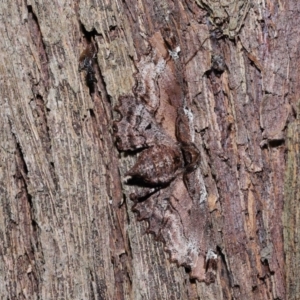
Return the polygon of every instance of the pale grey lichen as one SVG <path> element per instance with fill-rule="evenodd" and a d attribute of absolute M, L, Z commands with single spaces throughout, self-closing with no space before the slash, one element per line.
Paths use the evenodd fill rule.
<path fill-rule="evenodd" d="M 221 28 L 223 35 L 227 35 L 230 38 L 234 38 L 238 33 L 245 19 L 250 7 L 250 0 L 218 0 L 220 1 L 212 0 L 195 0 L 198 5 L 202 8 L 208 11 L 209 15 L 210 21 L 216 28 Z"/>

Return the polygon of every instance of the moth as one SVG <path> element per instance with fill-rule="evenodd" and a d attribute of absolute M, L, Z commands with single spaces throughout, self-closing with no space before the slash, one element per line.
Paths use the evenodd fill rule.
<path fill-rule="evenodd" d="M 130 151 L 139 150 L 140 152 L 135 164 L 125 175 L 131 178 L 130 182 L 134 183 L 143 188 L 130 198 L 134 199 L 144 198 L 149 194 L 158 189 L 164 188 L 170 184 L 178 175 L 182 174 L 185 185 L 189 188 L 191 186 L 189 175 L 196 169 L 200 159 L 199 151 L 193 143 L 180 139 L 180 136 L 185 134 L 183 126 L 180 126 L 182 117 L 177 122 L 179 142 L 176 142 L 167 135 L 147 110 L 143 104 L 139 104 L 134 96 L 119 96 L 119 104 L 115 109 L 121 116 L 120 120 L 115 121 L 113 126 L 116 143 L 118 150 L 123 151 Z"/>
<path fill-rule="evenodd" d="M 136 97 L 129 95 L 119 96 L 119 103 L 115 108 L 121 117 L 114 121 L 113 127 L 116 144 L 119 151 L 124 151 L 138 156 L 134 164 L 125 174 L 127 184 L 134 186 L 130 198 L 134 203 L 132 209 L 136 212 L 139 220 L 146 220 L 148 224 L 147 232 L 154 234 L 157 239 L 163 241 L 172 261 L 190 268 L 190 277 L 210 283 L 215 281 L 215 271 L 212 267 L 213 261 L 206 257 L 206 251 L 210 246 L 206 237 L 211 235 L 210 229 L 207 225 L 209 215 L 206 204 L 207 193 L 199 165 L 200 161 L 200 152 L 189 136 L 189 130 L 188 117 L 184 109 L 180 108 L 177 111 L 176 126 L 176 140 L 168 134 L 157 121 L 154 114 Z"/>
<path fill-rule="evenodd" d="M 95 76 L 95 72 L 93 68 L 93 63 L 96 57 L 97 51 L 95 46 L 93 43 L 89 44 L 88 44 L 81 54 L 79 58 L 79 72 L 84 71 L 86 72 L 86 80 L 88 87 L 92 88 L 94 83 L 98 81 L 97 80 Z"/>
<path fill-rule="evenodd" d="M 209 249 L 215 250 L 215 241 L 213 228 L 211 222 L 205 178 L 202 173 L 201 152 L 194 143 L 195 138 L 193 114 L 189 107 L 188 96 L 185 96 L 185 87 L 180 85 L 182 81 L 181 72 L 176 71 L 175 61 L 164 56 L 163 51 L 159 50 L 151 53 L 146 57 L 135 63 L 138 71 L 135 75 L 136 84 L 132 89 L 132 93 L 119 96 L 115 110 L 119 116 L 114 122 L 112 127 L 117 149 L 135 157 L 135 163 L 124 174 L 124 183 L 131 185 L 129 197 L 133 202 L 132 209 L 136 214 L 138 220 L 145 220 L 148 224 L 147 232 L 153 234 L 157 240 L 162 241 L 171 261 L 183 266 L 189 270 L 190 277 L 209 283 L 215 281 L 216 273 L 212 267 L 213 262 L 207 254 Z M 149 41 L 153 48 L 160 47 L 165 47 L 165 53 L 176 45 L 176 40 L 165 38 L 158 31 Z"/>

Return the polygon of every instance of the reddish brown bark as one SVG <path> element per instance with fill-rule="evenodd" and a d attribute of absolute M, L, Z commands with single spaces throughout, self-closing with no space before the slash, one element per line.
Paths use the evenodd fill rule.
<path fill-rule="evenodd" d="M 1 136 L 0 159 L 1 196 L 0 217 L 0 267 L 0 296 L 4 299 L 297 299 L 300 294 L 298 279 L 298 198 L 299 149 L 298 145 L 299 59 L 298 1 L 211 1 L 207 0 L 163 1 L 75 1 L 62 3 L 18 0 L 0 4 L 1 27 L 0 83 L 0 130 Z M 83 49 L 93 49 L 80 57 Z"/>

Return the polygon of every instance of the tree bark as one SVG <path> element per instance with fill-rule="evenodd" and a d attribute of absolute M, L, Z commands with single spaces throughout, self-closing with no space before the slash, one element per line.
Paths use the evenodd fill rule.
<path fill-rule="evenodd" d="M 0 299 L 300 299 L 298 242 L 299 238 L 299 84 L 299 5 L 297 1 L 263 1 L 235 0 L 231 1 L 189 0 L 57 1 L 18 0 L 1 2 L 0 108 L 0 191 L 1 195 L 0 218 Z"/>

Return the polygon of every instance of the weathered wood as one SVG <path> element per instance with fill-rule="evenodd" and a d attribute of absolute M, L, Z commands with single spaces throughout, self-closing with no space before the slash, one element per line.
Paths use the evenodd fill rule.
<path fill-rule="evenodd" d="M 299 114 L 297 104 L 299 100 L 299 6 L 298 2 L 181 0 L 75 1 L 63 2 L 18 0 L 0 2 L 1 53 L 0 58 L 0 202 L 0 294 L 2 299 L 298 299 L 300 295 L 298 280 L 299 250 L 297 246 L 298 232 Z M 125 175 L 130 169 L 135 171 L 127 173 L 150 185 L 141 190 L 134 181 L 127 185 Z M 119 109 L 123 98 L 134 99 L 132 109 Z M 80 55 L 84 49 L 92 49 L 86 62 L 81 55 L 81 73 L 78 69 Z M 142 119 L 131 116 L 138 106 L 143 113 Z M 134 199 L 152 193 L 139 202 L 132 201 L 128 196 L 134 192 Z M 116 138 L 127 145 L 122 148 Z M 147 165 L 147 154 L 153 165 Z"/>
<path fill-rule="evenodd" d="M 296 277 L 299 271 L 298 269 L 299 253 L 298 245 L 299 235 L 299 212 L 298 208 L 299 194 L 299 165 L 300 167 L 299 157 L 299 105 L 297 111 L 297 120 L 288 125 L 287 136 L 287 151 L 285 179 L 285 197 L 283 221 L 284 231 L 284 247 L 286 266 L 286 289 L 290 299 L 295 299 L 299 298 L 300 292 L 300 287 L 299 282 Z"/>

